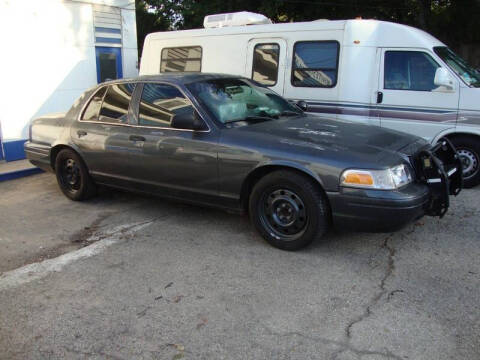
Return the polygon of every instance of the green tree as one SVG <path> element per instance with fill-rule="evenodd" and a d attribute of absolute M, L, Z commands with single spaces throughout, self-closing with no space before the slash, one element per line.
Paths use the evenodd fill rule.
<path fill-rule="evenodd" d="M 172 30 L 176 28 L 176 24 L 180 18 L 181 20 L 183 6 L 181 0 L 135 0 L 136 8 L 137 38 L 139 54 L 141 54 L 145 37 L 149 33 L 154 32 Z"/>

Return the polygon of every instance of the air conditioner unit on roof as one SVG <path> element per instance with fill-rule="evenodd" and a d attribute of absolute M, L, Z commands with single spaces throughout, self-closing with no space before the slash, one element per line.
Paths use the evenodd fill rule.
<path fill-rule="evenodd" d="M 213 28 L 231 26 L 256 25 L 261 24 L 270 24 L 273 22 L 264 15 L 250 12 L 243 11 L 241 12 L 207 15 L 204 19 L 204 28 Z"/>

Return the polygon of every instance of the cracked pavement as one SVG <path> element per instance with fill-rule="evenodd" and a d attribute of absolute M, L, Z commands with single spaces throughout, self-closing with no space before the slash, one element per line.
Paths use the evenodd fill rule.
<path fill-rule="evenodd" d="M 54 176 L 44 174 L 0 184 L 0 206 L 7 211 L 0 216 L 0 311 L 0 359 L 320 359 L 343 360 L 418 359 L 480 359 L 480 189 L 466 190 L 452 201 L 451 209 L 444 219 L 424 218 L 398 232 L 387 234 L 331 232 L 323 241 L 295 254 L 271 248 L 256 233 L 246 217 L 109 190 L 90 202 L 75 203 L 66 199 L 57 188 Z"/>

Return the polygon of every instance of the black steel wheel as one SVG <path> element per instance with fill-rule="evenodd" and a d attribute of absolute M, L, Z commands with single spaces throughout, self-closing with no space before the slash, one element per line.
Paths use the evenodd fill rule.
<path fill-rule="evenodd" d="M 304 204 L 302 200 L 294 191 L 281 188 L 273 191 L 263 193 L 259 206 L 258 212 L 263 225 L 266 228 L 277 236 L 282 238 L 286 241 L 291 241 L 300 238 L 305 231 L 308 221 L 308 215 Z"/>
<path fill-rule="evenodd" d="M 480 141 L 472 137 L 468 136 L 460 135 L 462 136 L 454 136 L 451 140 L 456 149 L 462 163 L 463 169 L 463 179 L 465 188 L 470 188 L 475 186 L 480 183 Z"/>
<path fill-rule="evenodd" d="M 71 149 L 62 149 L 57 155 L 55 163 L 55 169 L 58 183 L 63 193 L 69 198 L 73 200 L 83 200 L 95 195 L 95 185 L 92 180 L 85 165 L 79 155 Z"/>
<path fill-rule="evenodd" d="M 297 250 L 306 246 L 316 239 L 321 238 L 328 228 L 329 222 L 329 212 L 326 198 L 318 183 L 305 176 L 294 171 L 284 170 L 278 170 L 267 175 L 258 181 L 251 193 L 249 204 L 249 211 L 252 222 L 263 237 L 272 245 L 284 250 Z"/>
<path fill-rule="evenodd" d="M 80 169 L 77 163 L 72 159 L 67 157 L 62 163 L 58 170 L 60 174 L 61 182 L 62 180 L 62 185 L 68 192 L 73 193 L 77 192 L 80 189 L 81 179 Z"/>

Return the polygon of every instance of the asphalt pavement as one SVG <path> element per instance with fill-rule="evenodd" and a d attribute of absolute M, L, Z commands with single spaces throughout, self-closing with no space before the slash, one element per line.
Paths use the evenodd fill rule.
<path fill-rule="evenodd" d="M 73 202 L 62 196 L 51 173 L 0 183 L 0 359 L 330 359 L 334 360 L 421 359 L 480 359 L 480 188 L 464 191 L 452 201 L 451 209 L 443 219 L 424 218 L 398 232 L 387 234 L 352 233 L 332 231 L 324 240 L 298 252 L 286 252 L 271 247 L 256 233 L 246 217 L 117 191 L 103 191 L 99 197 L 83 203 Z"/>

